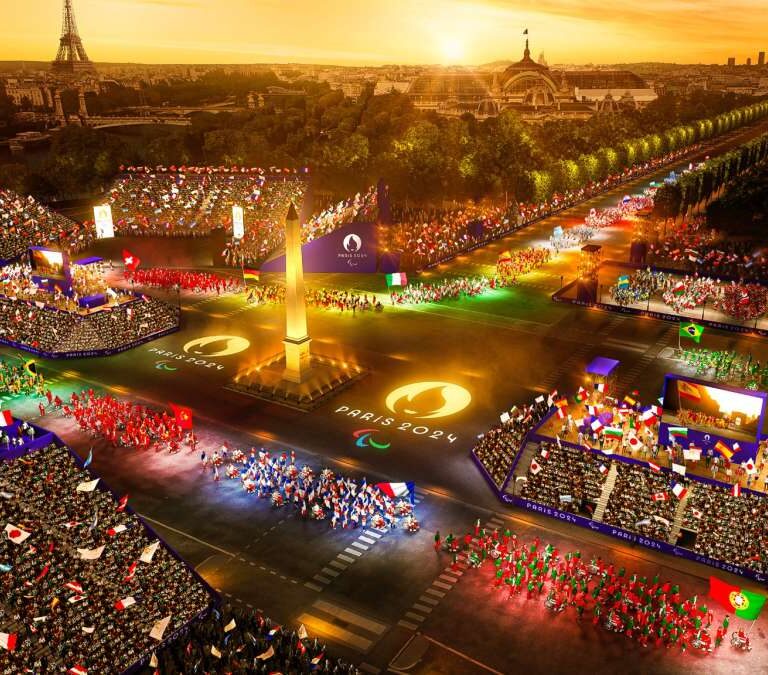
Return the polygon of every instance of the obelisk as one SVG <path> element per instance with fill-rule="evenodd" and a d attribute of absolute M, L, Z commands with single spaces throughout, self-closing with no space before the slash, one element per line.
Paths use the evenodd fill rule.
<path fill-rule="evenodd" d="M 310 339 L 307 326 L 302 254 L 299 217 L 294 206 L 291 202 L 286 219 L 285 244 L 286 276 L 286 332 L 283 342 L 285 349 L 285 368 L 283 376 L 285 380 L 295 383 L 302 383 L 310 373 Z"/>

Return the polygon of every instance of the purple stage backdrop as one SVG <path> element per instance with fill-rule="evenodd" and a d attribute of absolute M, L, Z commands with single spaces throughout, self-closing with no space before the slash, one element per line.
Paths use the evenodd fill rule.
<path fill-rule="evenodd" d="M 374 223 L 354 223 L 346 226 L 302 246 L 303 265 L 305 273 L 375 273 L 377 269 L 378 243 L 378 226 Z M 260 268 L 262 272 L 285 272 L 285 257 L 284 253 L 265 262 Z"/>

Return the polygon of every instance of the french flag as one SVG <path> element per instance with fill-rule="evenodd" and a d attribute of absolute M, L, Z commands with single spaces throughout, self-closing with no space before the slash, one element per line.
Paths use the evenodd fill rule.
<path fill-rule="evenodd" d="M 383 482 L 375 485 L 381 492 L 390 498 L 408 497 L 411 503 L 414 503 L 415 497 L 415 482 Z"/>
<path fill-rule="evenodd" d="M 117 611 L 123 611 L 129 607 L 135 604 L 136 600 L 130 596 L 116 602 L 114 606 Z"/>

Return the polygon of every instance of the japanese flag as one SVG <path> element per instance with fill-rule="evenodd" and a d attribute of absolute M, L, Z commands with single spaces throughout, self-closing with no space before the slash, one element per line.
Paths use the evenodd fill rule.
<path fill-rule="evenodd" d="M 530 472 L 535 475 L 536 475 L 540 472 L 542 468 L 534 458 L 531 463 L 530 468 Z"/>
<path fill-rule="evenodd" d="M 24 542 L 31 534 L 14 525 L 10 523 L 5 526 L 5 532 L 9 540 L 16 544 L 20 544 Z"/>

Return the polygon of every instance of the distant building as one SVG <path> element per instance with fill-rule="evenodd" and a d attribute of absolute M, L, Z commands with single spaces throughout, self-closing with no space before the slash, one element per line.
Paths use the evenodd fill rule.
<path fill-rule="evenodd" d="M 757 65 L 761 66 L 765 65 L 765 52 L 761 50 L 758 54 L 758 58 Z"/>
<path fill-rule="evenodd" d="M 729 57 L 727 63 L 728 66 L 735 66 L 736 62 L 736 61 L 735 57 Z"/>
<path fill-rule="evenodd" d="M 468 112 L 481 119 L 494 116 L 503 110 L 514 110 L 524 119 L 534 122 L 550 119 L 586 119 L 600 112 L 609 112 L 625 108 L 641 108 L 658 96 L 640 77 L 628 71 L 618 70 L 589 70 L 553 71 L 544 63 L 536 63 L 531 57 L 527 39 L 523 58 L 504 70 L 490 73 L 466 69 L 443 69 L 427 71 L 415 78 L 407 92 L 417 108 L 435 111 L 440 114 L 457 116 Z"/>
<path fill-rule="evenodd" d="M 5 84 L 5 94 L 12 99 L 14 104 L 22 109 L 41 108 L 49 106 L 49 102 L 50 94 L 40 82 L 32 80 L 8 79 Z"/>
<path fill-rule="evenodd" d="M 751 66 L 752 64 L 752 62 L 751 57 L 747 57 L 746 62 L 746 66 Z"/>
<path fill-rule="evenodd" d="M 397 81 L 386 79 L 377 81 L 374 90 L 374 96 L 384 95 L 392 93 L 406 93 L 410 85 L 410 81 Z"/>

